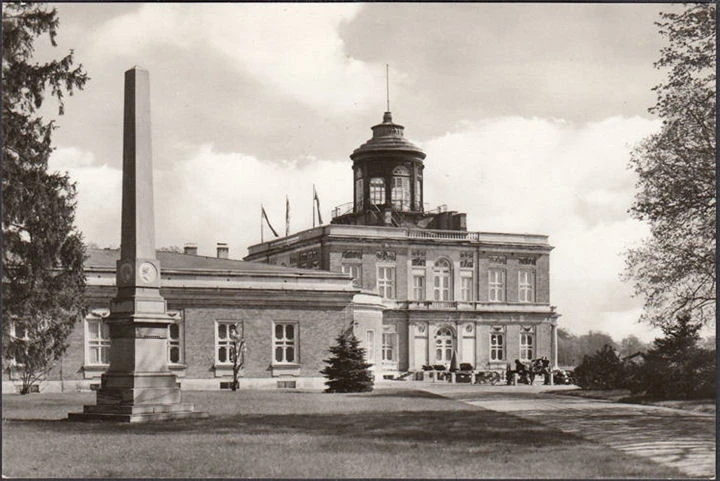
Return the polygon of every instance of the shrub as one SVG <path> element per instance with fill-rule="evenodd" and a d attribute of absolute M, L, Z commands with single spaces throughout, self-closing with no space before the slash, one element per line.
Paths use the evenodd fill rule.
<path fill-rule="evenodd" d="M 574 371 L 575 383 L 583 389 L 597 389 L 604 390 L 615 389 L 625 387 L 625 369 L 622 362 L 611 345 L 607 344 L 593 355 L 585 355 L 582 362 Z"/>

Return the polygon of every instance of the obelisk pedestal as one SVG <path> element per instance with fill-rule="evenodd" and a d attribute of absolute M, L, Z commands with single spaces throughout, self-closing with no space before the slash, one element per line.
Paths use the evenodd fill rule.
<path fill-rule="evenodd" d="M 181 393 L 176 377 L 168 368 L 167 342 L 168 326 L 173 322 L 167 313 L 166 302 L 160 294 L 160 262 L 155 258 L 149 80 L 148 72 L 136 67 L 125 72 L 125 85 L 121 251 L 116 274 L 117 295 L 110 305 L 110 314 L 107 319 L 110 329 L 110 361 L 108 371 L 103 374 L 95 405 L 85 405 L 83 413 L 69 413 L 70 420 L 101 420 L 135 422 L 195 417 L 206 417 L 207 413 L 194 412 L 192 404 L 181 403 Z"/>

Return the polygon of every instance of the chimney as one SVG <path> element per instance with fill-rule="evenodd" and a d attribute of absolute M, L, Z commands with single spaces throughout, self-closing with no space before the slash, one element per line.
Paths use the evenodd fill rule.
<path fill-rule="evenodd" d="M 189 255 L 197 255 L 198 248 L 196 243 L 186 243 L 184 247 L 184 254 Z"/>
<path fill-rule="evenodd" d="M 217 258 L 226 259 L 230 258 L 229 257 L 229 248 L 226 242 L 218 242 L 217 245 Z"/>

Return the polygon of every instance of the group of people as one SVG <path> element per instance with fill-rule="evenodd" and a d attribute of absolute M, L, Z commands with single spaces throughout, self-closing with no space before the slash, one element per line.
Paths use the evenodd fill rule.
<path fill-rule="evenodd" d="M 540 375 L 544 375 L 544 384 L 549 385 L 551 382 L 550 360 L 546 357 L 532 360 L 526 364 L 517 359 L 514 361 L 515 365 L 514 371 L 509 363 L 507 367 L 506 376 L 507 384 L 514 384 L 515 382 L 519 382 L 531 385 L 533 384 L 536 376 Z M 515 376 L 517 373 L 517 379 Z"/>

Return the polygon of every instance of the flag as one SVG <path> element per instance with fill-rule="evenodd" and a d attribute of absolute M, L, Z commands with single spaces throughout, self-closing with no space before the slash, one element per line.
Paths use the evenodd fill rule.
<path fill-rule="evenodd" d="M 272 232 L 275 236 L 275 237 L 279 237 L 279 236 L 275 230 L 270 223 L 270 222 L 264 209 L 264 206 L 261 205 L 261 215 L 264 219 Z"/>
<path fill-rule="evenodd" d="M 285 236 L 289 236 L 290 222 L 290 208 L 289 199 L 287 195 L 286 196 L 286 225 Z"/>
<path fill-rule="evenodd" d="M 322 225 L 323 223 L 320 210 L 320 202 L 315 187 L 314 183 L 313 186 L 313 199 L 317 210 L 318 220 L 319 225 Z"/>

